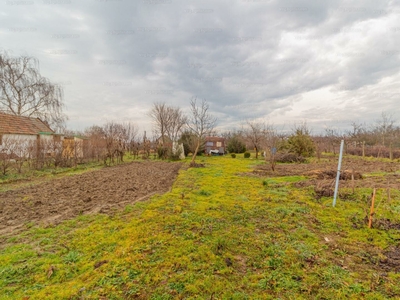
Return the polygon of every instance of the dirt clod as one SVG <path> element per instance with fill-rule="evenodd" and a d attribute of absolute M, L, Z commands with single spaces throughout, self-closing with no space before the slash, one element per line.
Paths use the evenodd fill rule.
<path fill-rule="evenodd" d="M 107 261 L 109 260 L 101 260 L 103 261 L 99 261 L 94 264 L 94 268 L 96 269 L 109 262 Z"/>
<path fill-rule="evenodd" d="M 373 228 L 375 228 L 383 230 L 387 230 L 391 229 L 400 230 L 400 223 L 394 223 L 389 219 L 378 219 L 373 221 Z"/>
<path fill-rule="evenodd" d="M 385 256 L 385 258 L 380 260 L 380 265 L 384 270 L 389 272 L 392 271 L 396 272 L 400 272 L 400 248 L 398 247 L 394 247 L 389 250 L 383 253 Z"/>
<path fill-rule="evenodd" d="M 201 168 L 205 167 L 205 165 L 200 163 L 194 163 L 196 162 L 192 163 L 191 162 L 190 167 L 197 168 Z"/>

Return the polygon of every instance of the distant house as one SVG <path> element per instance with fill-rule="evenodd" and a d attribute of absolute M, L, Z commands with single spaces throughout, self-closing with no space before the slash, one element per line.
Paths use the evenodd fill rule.
<path fill-rule="evenodd" d="M 223 155 L 225 152 L 225 139 L 221 137 L 206 137 L 205 142 L 205 153 L 208 154 Z"/>
<path fill-rule="evenodd" d="M 12 151 L 11 146 L 15 146 L 17 142 L 19 145 L 19 152 L 25 152 L 21 150 L 34 144 L 39 146 L 42 142 L 56 140 L 61 140 L 61 136 L 55 134 L 53 130 L 48 125 L 38 118 L 33 118 L 29 117 L 12 115 L 3 113 L 0 113 L 0 153 L 7 154 L 15 154 L 15 151 Z"/>

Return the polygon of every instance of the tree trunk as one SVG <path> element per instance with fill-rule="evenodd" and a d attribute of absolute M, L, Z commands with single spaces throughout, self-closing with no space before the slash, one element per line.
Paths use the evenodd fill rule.
<path fill-rule="evenodd" d="M 273 153 L 271 153 L 270 164 L 271 162 L 271 168 L 274 173 L 275 171 L 275 164 L 276 166 L 275 159 L 275 154 Z"/>
<path fill-rule="evenodd" d="M 195 159 L 197 155 L 198 151 L 200 147 L 200 139 L 197 143 L 196 149 L 192 157 L 192 159 L 190 165 L 190 166 L 194 166 L 195 162 Z"/>
<path fill-rule="evenodd" d="M 317 143 L 317 156 L 318 162 L 320 162 L 321 156 L 321 145 L 320 147 L 319 143 Z"/>

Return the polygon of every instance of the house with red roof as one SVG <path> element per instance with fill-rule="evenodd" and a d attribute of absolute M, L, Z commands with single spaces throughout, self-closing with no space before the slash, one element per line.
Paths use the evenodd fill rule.
<path fill-rule="evenodd" d="M 23 155 L 21 154 L 27 147 L 31 147 L 35 144 L 37 148 L 41 142 L 48 141 L 61 141 L 61 136 L 56 134 L 48 125 L 38 118 L 33 118 L 29 117 L 12 115 L 0 112 L 0 152 L 4 155 Z M 18 143 L 18 153 L 16 153 L 16 146 Z"/>
<path fill-rule="evenodd" d="M 206 137 L 205 140 L 205 149 L 204 149 L 206 154 L 218 155 L 222 155 L 225 154 L 225 139 L 221 137 Z"/>

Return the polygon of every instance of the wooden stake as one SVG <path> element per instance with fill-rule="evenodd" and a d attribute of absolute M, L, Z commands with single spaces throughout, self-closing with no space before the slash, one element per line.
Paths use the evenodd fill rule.
<path fill-rule="evenodd" d="M 370 212 L 368 227 L 369 228 L 371 228 L 372 224 L 372 219 L 374 212 L 374 205 L 376 193 L 376 189 L 375 187 L 373 191 L 372 198 Z"/>
<path fill-rule="evenodd" d="M 352 192 L 354 195 L 355 191 L 355 187 L 354 174 L 354 169 L 352 169 L 352 173 L 351 177 L 352 183 Z"/>

